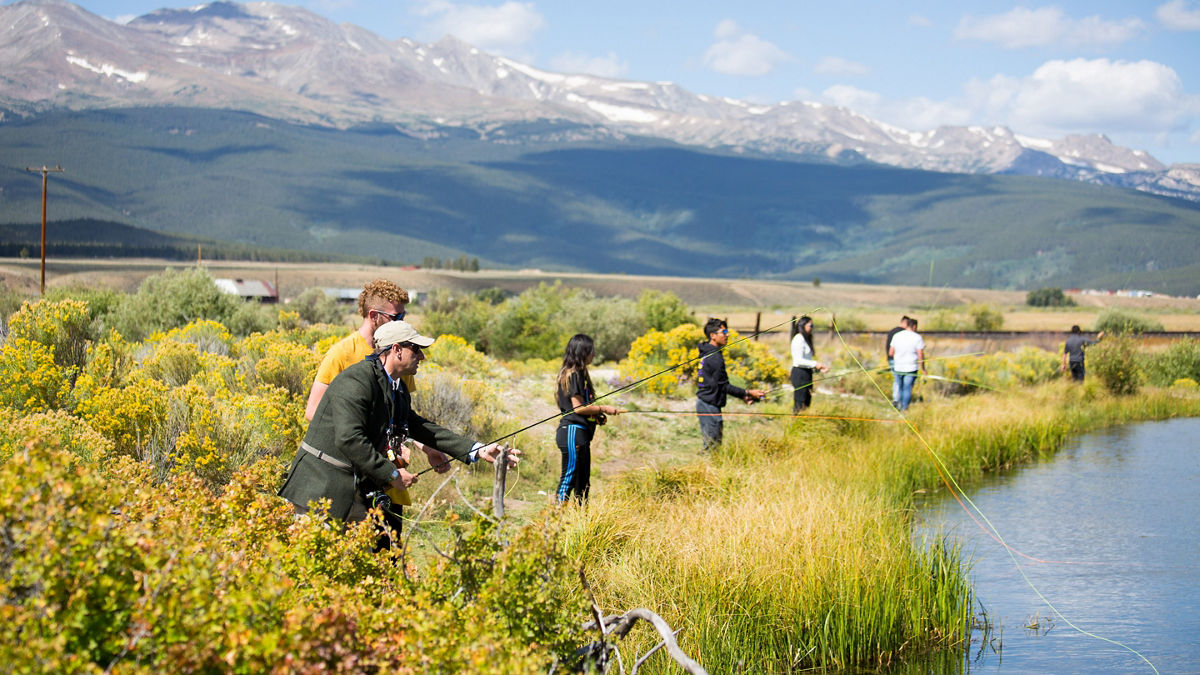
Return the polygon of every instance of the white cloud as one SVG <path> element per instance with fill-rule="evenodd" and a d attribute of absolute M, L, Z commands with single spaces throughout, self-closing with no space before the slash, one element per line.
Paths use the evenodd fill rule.
<path fill-rule="evenodd" d="M 962 105 L 952 101 L 936 101 L 922 97 L 898 99 L 888 99 L 877 93 L 846 85 L 835 85 L 822 92 L 821 100 L 835 105 L 842 106 L 871 118 L 910 130 L 925 130 L 944 125 L 963 125 L 971 123 L 970 110 Z"/>
<path fill-rule="evenodd" d="M 1187 94 L 1177 73 L 1170 67 L 1151 61 L 1126 62 L 1121 61 L 1073 59 L 1069 61 L 1053 60 L 1045 63 L 1027 78 L 1016 78 L 999 75 L 986 82 L 972 82 L 967 87 L 967 94 L 981 117 L 1002 121 L 1011 127 L 1029 133 L 1116 131 L 1167 132 L 1186 128 L 1191 118 L 1200 112 L 1200 98 Z"/>
<path fill-rule="evenodd" d="M 992 42 L 1011 49 L 1027 47 L 1063 44 L 1079 47 L 1113 45 L 1129 40 L 1145 29 L 1145 25 L 1140 19 L 1130 18 L 1114 21 L 1095 16 L 1077 19 L 1066 16 L 1059 7 L 1046 7 L 1033 9 L 1018 7 L 1006 13 L 983 17 L 963 16 L 953 35 L 959 39 Z"/>
<path fill-rule="evenodd" d="M 569 52 L 564 52 L 552 58 L 550 62 L 551 67 L 558 72 L 590 74 L 608 78 L 620 78 L 626 75 L 628 71 L 628 64 L 620 60 L 614 52 L 602 57 L 597 57 Z"/>
<path fill-rule="evenodd" d="M 830 56 L 822 59 L 814 67 L 814 72 L 819 74 L 852 77 L 864 76 L 870 73 L 870 68 L 863 64 L 855 62 L 839 57 Z"/>
<path fill-rule="evenodd" d="M 1168 29 L 1179 31 L 1191 31 L 1200 30 L 1200 7 L 1194 7 L 1195 3 L 1190 3 L 1185 0 L 1172 0 L 1156 8 L 1155 16 Z"/>
<path fill-rule="evenodd" d="M 433 28 L 439 35 L 450 34 L 472 45 L 488 51 L 511 55 L 532 39 L 537 32 L 546 26 L 546 21 L 533 4 L 510 1 L 497 6 L 455 4 L 444 0 L 433 0 L 418 10 L 420 15 L 432 18 Z"/>
<path fill-rule="evenodd" d="M 833 85 L 822 92 L 822 98 L 833 105 L 842 106 L 872 117 L 883 101 L 883 97 L 878 93 L 865 90 L 849 85 Z"/>
<path fill-rule="evenodd" d="M 727 19 L 720 22 L 714 31 L 715 41 L 706 51 L 703 57 L 703 65 L 721 74 L 744 76 L 760 76 L 768 74 L 778 63 L 792 60 L 791 56 L 772 43 L 742 29 L 732 20 Z"/>

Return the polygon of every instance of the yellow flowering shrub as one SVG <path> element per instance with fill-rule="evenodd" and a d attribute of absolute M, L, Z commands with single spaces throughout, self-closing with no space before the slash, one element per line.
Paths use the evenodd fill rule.
<path fill-rule="evenodd" d="M 199 372 L 201 351 L 198 345 L 192 342 L 182 342 L 171 339 L 166 339 L 150 345 L 152 351 L 143 358 L 141 365 L 146 375 L 163 382 L 172 388 L 186 384 Z"/>
<path fill-rule="evenodd" d="M 228 329 L 221 323 L 210 319 L 199 319 L 180 327 L 171 329 L 165 335 L 165 339 L 194 344 L 201 352 L 221 354 L 230 354 L 234 344 L 234 338 Z"/>
<path fill-rule="evenodd" d="M 77 402 L 75 413 L 86 421 L 94 429 L 114 444 L 114 452 L 138 458 L 144 457 L 151 444 L 161 439 L 167 415 L 167 386 L 161 382 L 148 377 L 138 377 L 123 388 L 99 387 L 87 398 Z"/>
<path fill-rule="evenodd" d="M 0 388 L 0 404 L 26 412 L 39 412 L 56 409 L 70 392 L 72 369 L 60 367 L 55 361 L 51 346 L 25 338 L 11 336 L 0 348 L 0 382 L 4 383 Z"/>
<path fill-rule="evenodd" d="M 294 453 L 307 429 L 308 422 L 304 417 L 303 405 L 284 390 L 265 386 L 249 394 L 235 396 L 229 399 L 228 404 L 237 414 L 233 423 L 241 430 L 238 436 L 245 437 L 247 444 L 242 455 L 231 458 L 236 469 L 262 457 L 289 458 Z"/>
<path fill-rule="evenodd" d="M 90 427 L 87 423 L 63 410 L 56 410 L 24 415 L 10 408 L 0 408 L 0 463 L 7 461 L 14 453 L 32 444 L 43 443 L 48 446 L 64 450 L 87 462 L 96 461 L 112 450 L 113 444 Z"/>
<path fill-rule="evenodd" d="M 211 353 L 202 353 L 199 358 L 199 370 L 193 377 L 191 381 L 202 387 L 211 395 L 228 395 L 232 392 L 242 390 L 244 386 L 244 379 L 239 371 L 237 362 L 229 356 Z"/>
<path fill-rule="evenodd" d="M 65 368 L 75 368 L 76 372 L 86 361 L 88 331 L 91 319 L 86 301 L 64 300 L 53 302 L 40 300 L 32 303 L 26 301 L 9 319 L 10 337 L 29 340 L 49 347 L 56 363 Z"/>
<path fill-rule="evenodd" d="M 322 356 L 305 346 L 291 342 L 273 341 L 266 346 L 264 356 L 254 364 L 253 371 L 258 383 L 281 388 L 297 396 L 306 396 L 316 374 Z"/>
<path fill-rule="evenodd" d="M 729 345 L 725 353 L 728 374 L 731 380 L 738 382 L 749 388 L 767 388 L 788 381 L 789 374 L 765 344 L 752 340 L 741 340 L 736 331 L 729 331 Z"/>
<path fill-rule="evenodd" d="M 703 340 L 703 330 L 697 325 L 683 324 L 665 333 L 652 329 L 634 341 L 627 358 L 618 364 L 618 371 L 622 377 L 635 381 L 649 377 L 674 365 L 687 362 L 684 366 L 653 378 L 642 385 L 646 391 L 654 394 L 679 396 L 681 384 L 693 379 L 698 367 L 698 344 Z"/>
<path fill-rule="evenodd" d="M 1061 359 L 1057 355 L 1042 349 L 1025 346 L 1014 352 L 995 352 L 987 354 L 937 359 L 929 363 L 930 374 L 946 378 L 932 381 L 935 390 L 947 394 L 962 394 L 979 388 L 1006 389 L 1023 385 L 1031 385 L 1051 380 L 1058 376 Z"/>
<path fill-rule="evenodd" d="M 677 364 L 684 364 L 680 367 L 653 378 L 643 385 L 649 393 L 671 396 L 688 396 L 692 393 L 683 386 L 693 381 L 700 365 L 698 344 L 704 339 L 702 327 L 691 324 L 683 324 L 665 333 L 653 329 L 634 341 L 628 357 L 618 365 L 619 375 L 632 381 L 643 379 Z M 730 331 L 728 345 L 724 351 L 727 373 L 731 381 L 748 388 L 761 388 L 779 384 L 786 381 L 788 374 L 766 345 L 752 340 L 743 340 L 736 331 Z"/>
<path fill-rule="evenodd" d="M 211 482 L 217 483 L 226 476 L 227 460 L 231 447 L 243 445 L 242 439 L 233 439 L 234 434 L 223 418 L 223 412 L 217 401 L 209 397 L 198 384 L 190 383 L 170 390 L 168 397 L 168 412 L 167 425 L 169 433 L 168 442 L 173 439 L 173 447 L 164 447 L 165 464 L 175 471 L 183 470 L 190 471 Z"/>
<path fill-rule="evenodd" d="M 486 377 L 495 376 L 497 369 L 497 365 L 495 361 L 475 348 L 463 338 L 450 334 L 443 334 L 437 338 L 434 344 L 429 350 L 428 354 L 430 361 L 442 367 L 451 369 L 471 377 Z"/>
<path fill-rule="evenodd" d="M 113 331 L 103 340 L 89 344 L 87 361 L 80 378 L 90 378 L 91 386 L 119 386 L 125 380 L 133 366 L 133 346 L 115 331 Z M 76 381 L 76 389 L 80 386 L 79 380 Z"/>

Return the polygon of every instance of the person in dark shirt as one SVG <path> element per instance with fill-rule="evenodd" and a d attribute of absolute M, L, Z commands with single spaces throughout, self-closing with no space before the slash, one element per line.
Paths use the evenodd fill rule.
<path fill-rule="evenodd" d="M 892 401 L 894 409 L 899 407 L 900 391 L 900 380 L 895 371 L 894 364 L 894 360 L 890 352 L 892 340 L 896 334 L 902 331 L 907 330 L 911 327 L 911 319 L 906 315 L 900 319 L 900 324 L 889 331 L 886 337 L 884 351 L 887 356 L 888 365 L 892 375 L 893 386 L 892 391 Z"/>
<path fill-rule="evenodd" d="M 1098 334 L 1096 340 L 1092 340 L 1083 336 L 1079 325 L 1073 325 L 1070 334 L 1065 342 L 1062 360 L 1062 371 L 1066 372 L 1069 368 L 1073 380 L 1083 382 L 1085 375 L 1085 365 L 1084 348 L 1097 343 L 1104 335 L 1103 330 Z"/>
<path fill-rule="evenodd" d="M 556 492 L 556 500 L 561 503 L 572 497 L 581 502 L 587 501 L 590 488 L 591 441 L 597 426 L 605 423 L 608 415 L 616 415 L 626 411 L 618 407 L 594 403 L 596 394 L 587 368 L 594 358 L 594 341 L 589 335 L 575 334 L 567 344 L 561 369 L 557 379 L 556 400 L 562 415 L 556 434 L 556 441 L 562 456 L 562 474 Z"/>
<path fill-rule="evenodd" d="M 700 425 L 704 452 L 710 451 L 721 443 L 723 435 L 723 419 L 720 414 L 729 396 L 740 398 L 749 404 L 762 399 L 766 393 L 756 389 L 746 390 L 732 385 L 728 379 L 722 352 L 728 343 L 728 330 L 725 320 L 710 318 L 703 329 L 708 340 L 699 344 L 700 364 L 697 375 L 698 387 L 696 407 Z"/>

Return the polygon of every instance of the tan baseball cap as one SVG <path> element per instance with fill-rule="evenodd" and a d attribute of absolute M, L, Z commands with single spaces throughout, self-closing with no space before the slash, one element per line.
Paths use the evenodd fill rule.
<path fill-rule="evenodd" d="M 412 325 L 402 320 L 393 320 L 376 329 L 374 333 L 375 350 L 379 350 L 396 344 L 409 343 L 422 347 L 430 347 L 436 339 L 419 334 Z"/>

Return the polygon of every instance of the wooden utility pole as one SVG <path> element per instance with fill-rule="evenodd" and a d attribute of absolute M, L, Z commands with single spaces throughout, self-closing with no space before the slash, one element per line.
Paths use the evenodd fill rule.
<path fill-rule="evenodd" d="M 44 165 L 40 169 L 27 167 L 27 171 L 34 173 L 40 172 L 42 176 L 41 213 L 41 261 L 40 265 L 41 273 L 40 292 L 44 297 L 45 289 L 46 232 L 47 210 L 47 194 L 48 174 L 52 172 L 64 172 L 61 166 L 57 166 L 52 169 Z"/>

